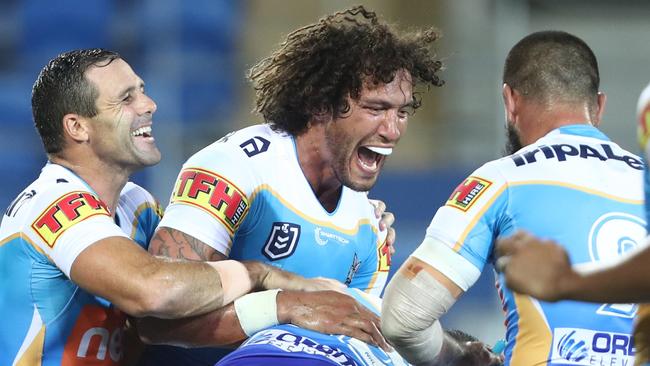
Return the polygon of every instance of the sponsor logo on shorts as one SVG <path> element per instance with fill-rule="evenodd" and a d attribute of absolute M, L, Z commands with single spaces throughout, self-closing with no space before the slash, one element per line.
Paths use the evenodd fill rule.
<path fill-rule="evenodd" d="M 196 168 L 187 168 L 181 172 L 177 181 L 170 201 L 171 204 L 180 203 L 192 205 L 200 208 L 207 212 L 224 224 L 228 231 L 233 235 L 248 211 L 249 203 L 248 199 L 243 192 L 235 185 L 223 177 L 213 172 L 207 170 Z"/>
<path fill-rule="evenodd" d="M 96 215 L 101 215 L 110 216 L 110 212 L 104 203 L 91 193 L 83 191 L 76 191 L 65 194 L 57 199 L 43 211 L 31 225 L 32 229 L 38 234 L 49 247 L 53 248 L 58 238 L 68 229 L 76 224 Z"/>
<path fill-rule="evenodd" d="M 273 261 L 291 256 L 295 251 L 300 235 L 301 229 L 300 225 L 286 222 L 274 222 L 272 226 L 271 231 L 262 252 L 269 260 Z"/>
<path fill-rule="evenodd" d="M 627 334 L 597 331 L 587 329 L 575 328 L 555 328 L 553 336 L 553 347 L 551 357 L 556 363 L 562 360 L 561 364 L 572 365 L 587 365 L 630 366 L 634 364 L 634 358 L 635 350 L 632 336 Z"/>
<path fill-rule="evenodd" d="M 481 178 L 470 176 L 457 187 L 452 193 L 446 204 L 448 206 L 454 207 L 463 211 L 467 211 L 489 187 L 493 182 Z"/>

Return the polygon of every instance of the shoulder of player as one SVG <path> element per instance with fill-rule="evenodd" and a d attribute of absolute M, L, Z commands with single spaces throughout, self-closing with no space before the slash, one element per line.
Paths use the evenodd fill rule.
<path fill-rule="evenodd" d="M 157 209 L 158 209 L 159 205 L 158 201 L 154 198 L 152 194 L 138 184 L 129 181 L 121 191 L 118 205 L 126 209 L 130 208 L 134 210 L 143 205 Z"/>
<path fill-rule="evenodd" d="M 285 150 L 290 138 L 284 134 L 271 130 L 268 125 L 254 125 L 228 134 L 199 151 L 187 160 L 185 166 L 192 166 L 210 168 L 222 167 L 231 165 L 240 169 L 244 168 L 248 166 L 263 165 L 266 161 L 274 159 Z"/>

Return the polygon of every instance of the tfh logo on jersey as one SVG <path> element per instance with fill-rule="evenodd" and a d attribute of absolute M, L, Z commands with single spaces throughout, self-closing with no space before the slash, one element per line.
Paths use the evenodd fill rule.
<path fill-rule="evenodd" d="M 200 208 L 207 212 L 222 222 L 230 233 L 232 235 L 239 225 L 246 214 L 249 206 L 248 200 L 244 193 L 235 185 L 223 177 L 213 172 L 207 170 L 196 168 L 187 168 L 181 172 L 171 198 L 171 203 L 186 203 Z"/>
<path fill-rule="evenodd" d="M 53 248 L 57 240 L 67 229 L 84 220 L 97 215 L 103 215 L 110 216 L 109 210 L 103 202 L 93 195 L 87 192 L 81 191 L 74 191 L 66 194 L 56 200 L 41 213 L 31 226 L 49 247 Z"/>
<path fill-rule="evenodd" d="M 300 225 L 286 222 L 274 222 L 265 246 L 262 251 L 265 256 L 272 261 L 288 257 L 294 253 L 300 236 Z"/>
<path fill-rule="evenodd" d="M 464 211 L 469 210 L 474 203 L 488 187 L 492 184 L 491 182 L 481 178 L 470 176 L 455 189 L 446 203 L 447 206 L 451 206 Z"/>

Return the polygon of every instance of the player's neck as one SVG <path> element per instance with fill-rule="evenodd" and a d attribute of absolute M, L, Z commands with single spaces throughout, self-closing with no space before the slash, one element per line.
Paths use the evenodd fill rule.
<path fill-rule="evenodd" d="M 92 155 L 90 156 L 86 155 L 82 158 L 77 158 L 78 154 L 63 153 L 56 155 L 50 155 L 49 159 L 52 163 L 60 165 L 72 171 L 91 187 L 92 189 L 107 206 L 113 214 L 122 189 L 128 180 L 130 173 L 127 169 L 121 169 L 113 167 L 97 159 Z"/>
<path fill-rule="evenodd" d="M 592 120 L 587 106 L 555 106 L 549 107 L 545 110 L 541 110 L 531 115 L 532 118 L 525 120 L 522 125 L 523 129 L 522 142 L 526 145 L 533 143 L 553 130 L 564 126 L 577 124 L 596 125 Z"/>
<path fill-rule="evenodd" d="M 309 183 L 312 190 L 324 209 L 331 213 L 337 207 L 342 189 L 342 184 L 334 173 L 330 160 L 325 155 L 328 153 L 323 151 L 323 143 L 324 139 L 319 130 L 321 126 L 317 125 L 312 127 L 306 132 L 296 137 L 296 147 L 299 164 L 306 179 Z"/>

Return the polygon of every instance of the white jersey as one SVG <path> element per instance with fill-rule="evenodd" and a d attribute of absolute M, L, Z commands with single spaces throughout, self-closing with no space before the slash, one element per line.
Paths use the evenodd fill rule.
<path fill-rule="evenodd" d="M 237 260 L 259 260 L 307 277 L 323 276 L 336 279 L 348 285 L 379 296 L 384 287 L 390 266 L 390 256 L 384 232 L 379 232 L 377 219 L 365 193 L 343 187 L 337 208 L 332 212 L 327 212 L 317 199 L 299 164 L 294 139 L 289 135 L 274 131 L 267 125 L 256 125 L 232 133 L 195 154 L 183 166 L 176 183 L 170 201 L 160 225 L 181 231 L 198 239 L 225 255 Z M 212 365 L 224 351 L 209 350 L 201 351 L 167 347 L 156 347 L 147 356 L 147 361 L 154 365 L 164 361 L 176 364 Z"/>
<path fill-rule="evenodd" d="M 114 219 L 106 206 L 86 183 L 68 169 L 56 164 L 48 164 L 43 169 L 41 175 L 18 196 L 7 209 L 0 225 L 0 313 L 9 315 L 0 327 L 0 364 L 67 365 L 117 365 L 122 360 L 124 347 L 121 342 L 125 316 L 108 302 L 81 289 L 70 279 L 70 270 L 77 256 L 90 245 L 105 238 L 118 236 L 132 238 L 145 249 L 159 220 L 160 209 L 148 192 L 133 183 L 127 183 L 121 193 Z"/>
<path fill-rule="evenodd" d="M 458 186 L 445 205 L 439 209 L 427 230 L 425 244 L 412 255 L 430 263 L 465 291 L 475 282 L 486 263 L 493 262 L 493 247 L 497 238 L 510 236 L 518 230 L 525 230 L 539 237 L 555 240 L 566 248 L 574 266 L 591 267 L 619 259 L 623 254 L 645 244 L 645 222 L 643 206 L 642 160 L 616 145 L 594 127 L 587 125 L 571 125 L 554 130 L 533 144 L 510 156 L 485 164 Z M 515 365 L 624 365 L 633 363 L 632 319 L 638 306 L 617 304 L 592 304 L 569 301 L 547 303 L 514 293 L 502 286 L 503 279 L 500 275 L 497 283 L 506 316 L 507 337 L 506 362 Z M 441 256 L 426 255 L 432 250 Z"/>
<path fill-rule="evenodd" d="M 232 259 L 264 261 L 307 277 L 326 276 L 379 295 L 384 287 L 389 268 L 388 248 L 385 244 L 385 233 L 380 235 L 374 211 L 365 194 L 343 187 L 338 207 L 331 213 L 324 209 L 313 192 L 299 165 L 293 137 L 272 131 L 268 125 L 256 125 L 230 134 L 194 155 L 185 163 L 179 176 L 163 219 L 160 225 L 182 231 L 202 241 Z"/>

